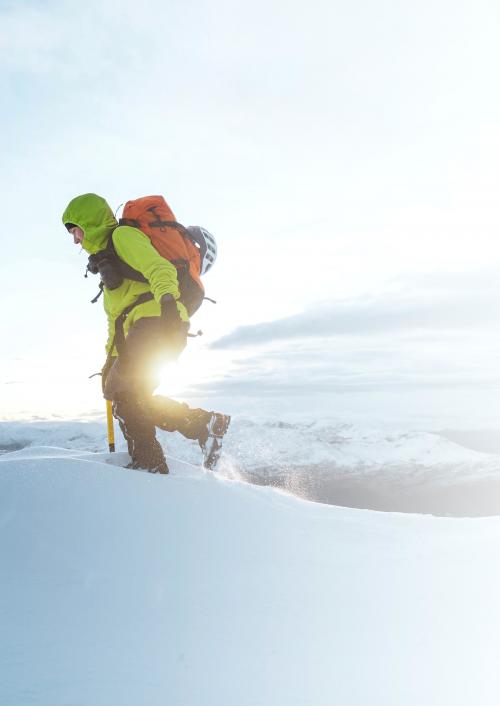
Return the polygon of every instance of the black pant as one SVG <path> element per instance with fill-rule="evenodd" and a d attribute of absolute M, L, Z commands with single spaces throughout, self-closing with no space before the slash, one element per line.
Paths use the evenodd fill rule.
<path fill-rule="evenodd" d="M 168 332 L 164 331 L 165 323 L 160 317 L 147 317 L 139 320 L 131 328 L 125 341 L 125 349 L 111 367 L 106 379 L 104 389 L 104 397 L 113 402 L 113 412 L 127 441 L 130 455 L 136 464 L 144 468 L 154 468 L 165 460 L 163 452 L 156 438 L 155 426 L 168 431 L 178 431 L 189 439 L 199 439 L 206 435 L 206 429 L 211 413 L 201 409 L 192 409 L 186 404 L 153 393 L 159 382 L 159 365 L 172 357 L 169 347 Z"/>

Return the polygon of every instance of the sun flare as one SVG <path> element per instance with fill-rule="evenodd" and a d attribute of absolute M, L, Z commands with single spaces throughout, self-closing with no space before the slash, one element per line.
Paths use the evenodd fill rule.
<path fill-rule="evenodd" d="M 183 359 L 177 361 L 168 363 L 163 365 L 160 370 L 160 384 L 157 390 L 159 393 L 173 396 L 180 395 L 186 392 L 189 387 L 193 384 L 193 368 Z"/>

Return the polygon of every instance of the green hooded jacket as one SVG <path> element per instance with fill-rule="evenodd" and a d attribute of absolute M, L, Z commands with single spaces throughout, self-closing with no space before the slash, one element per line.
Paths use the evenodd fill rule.
<path fill-rule="evenodd" d="M 108 323 L 108 334 L 105 352 L 109 353 L 114 336 L 116 318 L 143 293 L 152 292 L 154 299 L 135 306 L 125 320 L 124 331 L 126 336 L 134 322 L 143 317 L 161 316 L 160 300 L 163 295 L 170 294 L 177 300 L 177 307 L 182 320 L 188 323 L 189 319 L 186 308 L 179 300 L 180 295 L 176 268 L 156 251 L 147 235 L 135 228 L 128 226 L 119 226 L 108 203 L 101 196 L 90 193 L 75 197 L 63 213 L 62 220 L 64 224 L 71 223 L 80 227 L 84 234 L 82 245 L 83 249 L 90 254 L 94 254 L 106 248 L 111 233 L 115 249 L 119 257 L 126 263 L 143 274 L 148 281 L 144 283 L 125 278 L 120 287 L 110 290 L 104 287 L 103 292 L 103 301 Z M 118 355 L 113 348 L 112 355 Z"/>

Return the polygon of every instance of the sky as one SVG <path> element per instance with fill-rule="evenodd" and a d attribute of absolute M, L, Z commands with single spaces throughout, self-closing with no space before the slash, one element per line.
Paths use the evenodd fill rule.
<path fill-rule="evenodd" d="M 87 379 L 104 361 L 105 321 L 100 304 L 90 305 L 98 281 L 83 278 L 86 259 L 65 232 L 60 219 L 66 204 L 77 194 L 93 191 L 105 197 L 114 210 L 128 199 L 152 193 L 163 193 L 181 223 L 205 225 L 218 239 L 219 260 L 205 279 L 207 293 L 218 305 L 205 304 L 192 321 L 192 330 L 203 330 L 177 365 L 165 372 L 162 391 L 210 406 L 219 402 L 229 411 L 324 415 L 427 427 L 460 426 L 465 428 L 498 426 L 499 361 L 500 99 L 496 86 L 500 55 L 496 33 L 500 9 L 494 2 L 369 2 L 201 1 L 165 2 L 145 0 L 140 7 L 128 0 L 0 2 L 0 86 L 2 93 L 0 186 L 3 196 L 3 327 L 0 343 L 0 418 L 65 417 L 103 410 L 98 379 Z"/>

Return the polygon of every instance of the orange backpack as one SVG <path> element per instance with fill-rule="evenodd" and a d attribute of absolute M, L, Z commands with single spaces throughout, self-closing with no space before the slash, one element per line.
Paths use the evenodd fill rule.
<path fill-rule="evenodd" d="M 201 263 L 199 247 L 190 237 L 187 229 L 176 221 L 172 211 L 162 196 L 147 196 L 126 202 L 119 224 L 131 226 L 139 229 L 150 238 L 152 244 L 159 253 L 176 267 L 178 276 L 181 299 L 190 314 L 198 309 L 204 297 L 204 288 L 200 278 L 200 269 Z"/>

